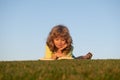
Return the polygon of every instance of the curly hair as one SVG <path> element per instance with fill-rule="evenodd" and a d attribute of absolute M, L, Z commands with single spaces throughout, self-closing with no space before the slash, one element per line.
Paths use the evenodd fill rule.
<path fill-rule="evenodd" d="M 59 37 L 61 37 L 65 39 L 67 44 L 67 46 L 64 50 L 63 48 L 63 53 L 66 54 L 67 54 L 73 49 L 72 42 L 72 37 L 70 35 L 69 31 L 67 27 L 63 25 L 57 25 L 53 27 L 48 36 L 46 43 L 49 48 L 52 52 L 56 52 L 57 50 L 57 49 L 54 44 L 53 39 Z"/>

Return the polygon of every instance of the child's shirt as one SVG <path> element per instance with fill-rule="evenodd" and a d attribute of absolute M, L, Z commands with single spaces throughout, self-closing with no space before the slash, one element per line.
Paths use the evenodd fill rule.
<path fill-rule="evenodd" d="M 45 49 L 46 47 L 45 56 L 44 58 L 47 59 L 51 59 L 52 55 L 53 54 L 55 54 L 51 51 L 50 50 L 49 48 L 46 44 Z M 71 50 L 65 57 L 73 59 L 73 55 Z"/>

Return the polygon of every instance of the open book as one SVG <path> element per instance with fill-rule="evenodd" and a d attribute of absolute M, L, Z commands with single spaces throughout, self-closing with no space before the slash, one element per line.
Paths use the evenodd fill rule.
<path fill-rule="evenodd" d="M 58 60 L 65 59 L 74 59 L 71 57 L 59 57 Z"/>
<path fill-rule="evenodd" d="M 56 60 L 67 59 L 74 59 L 71 57 L 61 57 Z M 39 59 L 42 60 L 54 60 L 56 59 L 44 58 Z"/>

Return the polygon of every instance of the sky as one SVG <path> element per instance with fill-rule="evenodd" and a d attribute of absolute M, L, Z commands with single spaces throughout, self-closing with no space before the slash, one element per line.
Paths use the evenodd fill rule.
<path fill-rule="evenodd" d="M 84 55 L 89 52 L 93 53 L 93 55 L 92 59 L 120 59 L 120 0 L 0 0 L 0 61 L 6 61 L 27 60 L 37 60 L 44 57 L 45 51 L 46 40 L 50 31 L 51 30 L 53 26 L 60 24 L 67 26 L 69 30 L 73 40 L 73 44 L 74 48 L 73 53 L 75 56 L 79 56 Z"/>

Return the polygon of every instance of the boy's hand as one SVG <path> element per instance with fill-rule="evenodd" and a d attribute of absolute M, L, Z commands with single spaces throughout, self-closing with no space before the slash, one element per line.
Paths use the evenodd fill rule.
<path fill-rule="evenodd" d="M 60 57 L 64 57 L 65 56 L 62 52 L 62 50 L 66 48 L 67 46 L 67 44 L 65 44 L 62 48 L 58 49 L 58 51 L 52 55 L 52 59 L 56 59 Z"/>
<path fill-rule="evenodd" d="M 57 50 L 60 51 L 61 51 L 67 47 L 67 44 L 66 44 L 61 48 Z"/>
<path fill-rule="evenodd" d="M 56 53 L 54 54 L 53 54 L 51 58 L 56 60 L 57 59 L 60 57 L 63 57 L 65 55 L 60 53 Z"/>

